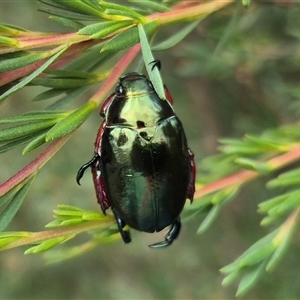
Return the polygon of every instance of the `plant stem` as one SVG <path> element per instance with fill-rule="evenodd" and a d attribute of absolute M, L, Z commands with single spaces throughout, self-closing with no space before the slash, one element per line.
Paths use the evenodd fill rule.
<path fill-rule="evenodd" d="M 128 50 L 125 54 L 117 63 L 106 80 L 96 94 L 94 94 L 92 98 L 88 101 L 97 103 L 97 107 L 98 106 L 102 103 L 104 98 L 108 95 L 109 91 L 113 88 L 120 77 L 133 60 L 138 54 L 140 50 L 140 44 L 137 44 Z"/>
<path fill-rule="evenodd" d="M 208 194 L 212 193 L 227 187 L 232 186 L 237 186 L 247 182 L 261 175 L 259 172 L 250 170 L 245 170 L 226 177 L 208 184 L 196 190 L 194 197 L 196 199 Z M 288 152 L 273 158 L 267 161 L 266 163 L 271 166 L 272 171 L 277 170 L 294 162 L 300 160 L 300 145 L 298 144 L 292 147 Z"/>
<path fill-rule="evenodd" d="M 67 142 L 67 140 L 71 137 L 72 133 L 69 134 L 55 141 L 44 151 L 35 159 L 25 167 L 5 182 L 4 183 L 0 185 L 0 197 L 2 196 L 14 187 L 30 177 L 31 177 L 37 173 L 47 161 L 51 159 L 54 154 Z"/>
<path fill-rule="evenodd" d="M 22 237 L 12 242 L 5 246 L 1 247 L 0 251 L 18 247 L 20 246 L 33 244 L 56 237 L 72 235 L 77 234 L 95 229 L 98 229 L 111 226 L 115 224 L 115 220 L 113 216 L 106 216 L 105 220 L 89 221 L 78 225 L 68 226 L 61 228 L 39 232 L 32 233 L 27 237 Z"/>
<path fill-rule="evenodd" d="M 181 21 L 188 21 L 196 19 L 204 15 L 208 15 L 213 12 L 218 10 L 234 2 L 233 0 L 217 0 L 185 8 L 179 9 L 174 8 L 170 11 L 164 13 L 154 14 L 146 18 L 153 20 L 158 20 L 160 25 L 164 25 L 173 23 Z"/>

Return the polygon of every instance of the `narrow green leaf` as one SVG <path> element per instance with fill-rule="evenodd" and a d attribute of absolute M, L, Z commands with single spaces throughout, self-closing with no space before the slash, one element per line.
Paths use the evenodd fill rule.
<path fill-rule="evenodd" d="M 52 221 L 46 224 L 45 227 L 48 228 L 54 227 L 58 227 L 62 226 L 61 223 L 63 221 L 59 220 L 55 220 L 53 221 Z"/>
<path fill-rule="evenodd" d="M 1 146 L 0 147 L 0 153 L 3 153 L 15 148 L 21 145 L 23 145 L 31 141 L 36 137 L 48 131 L 46 130 L 42 130 L 23 137 L 20 137 L 13 139 L 6 143 Z"/>
<path fill-rule="evenodd" d="M 152 54 L 151 49 L 148 42 L 147 36 L 144 29 L 142 24 L 139 24 L 138 27 L 139 38 L 140 40 L 143 57 L 145 64 L 147 72 L 151 81 L 156 92 L 160 98 L 160 99 L 164 100 L 166 99 L 164 87 L 162 79 L 160 73 L 159 68 L 155 67 L 153 69 L 153 63 L 155 60 Z"/>
<path fill-rule="evenodd" d="M 286 145 L 281 143 L 283 142 L 282 141 L 278 141 L 278 138 L 274 139 L 270 138 L 259 137 L 250 135 L 245 135 L 246 139 L 252 142 L 262 148 L 266 151 L 286 151 Z"/>
<path fill-rule="evenodd" d="M 0 239 L 11 237 L 16 237 L 20 238 L 25 237 L 30 237 L 32 234 L 30 232 L 24 231 L 7 231 L 5 232 L 0 232 Z"/>
<path fill-rule="evenodd" d="M 214 205 L 211 209 L 206 217 L 202 222 L 197 231 L 198 234 L 201 234 L 207 230 L 216 219 L 219 214 L 221 205 Z"/>
<path fill-rule="evenodd" d="M 97 107 L 97 105 L 93 102 L 89 102 L 74 112 L 64 119 L 57 123 L 54 127 L 50 129 L 46 137 L 47 142 L 58 138 L 63 136 L 67 134 L 76 128 L 86 120 L 89 116 Z"/>
<path fill-rule="evenodd" d="M 160 3 L 155 2 L 150 0 L 142 0 L 144 1 L 136 0 L 128 0 L 128 2 L 133 3 L 140 6 L 153 11 L 156 12 L 166 12 L 170 10 L 170 8 Z"/>
<path fill-rule="evenodd" d="M 21 188 L 18 184 L 18 186 L 16 186 L 10 190 L 2 196 L 0 198 L 0 207 L 7 203 L 20 189 Z M 0 239 L 1 237 L 1 232 L 0 234 Z"/>
<path fill-rule="evenodd" d="M 43 53 L 35 53 L 31 54 L 23 55 L 22 56 L 5 60 L 6 61 L 2 61 L 0 65 L 0 73 L 4 73 L 5 72 L 10 71 L 21 68 L 41 60 L 45 58 L 45 54 Z"/>
<path fill-rule="evenodd" d="M 64 18 L 77 20 L 88 21 L 94 21 L 98 20 L 98 18 L 94 16 L 83 14 L 66 10 L 62 9 L 52 8 L 46 8 L 48 7 L 39 9 L 39 11 L 49 14 L 51 16 L 63 17 Z"/>
<path fill-rule="evenodd" d="M 73 29 L 79 30 L 84 27 L 84 25 L 78 22 L 71 20 L 67 18 L 55 16 L 50 16 L 49 19 L 57 23 L 66 27 L 75 28 Z"/>
<path fill-rule="evenodd" d="M 95 220 L 99 220 L 104 218 L 105 216 L 103 214 L 93 211 L 86 211 L 88 212 L 84 212 L 83 216 L 82 214 L 82 219 L 88 221 Z"/>
<path fill-rule="evenodd" d="M 7 237 L 5 238 L 0 238 L 0 251 L 1 249 L 1 248 L 13 242 L 18 239 L 20 238 L 18 237 Z"/>
<path fill-rule="evenodd" d="M 130 20 L 126 20 L 124 21 L 108 21 L 94 24 L 90 25 L 87 26 L 78 31 L 78 34 L 87 35 L 94 39 L 102 38 L 122 28 L 124 28 L 134 23 Z"/>
<path fill-rule="evenodd" d="M 279 232 L 277 237 L 274 238 L 275 243 L 277 244 L 277 248 L 274 252 L 267 265 L 266 268 L 267 271 L 271 271 L 275 269 L 283 255 L 287 249 L 290 243 L 292 237 L 295 231 L 297 225 L 297 221 L 295 219 L 293 222 L 289 222 L 289 218 L 284 224 L 280 226 Z"/>
<path fill-rule="evenodd" d="M 198 211 L 202 211 L 212 206 L 211 199 L 212 199 L 212 195 L 207 195 L 202 197 L 201 196 L 201 201 L 194 201 L 192 205 L 185 205 L 184 210 L 187 211 L 192 211 L 196 210 L 198 213 Z"/>
<path fill-rule="evenodd" d="M 287 186 L 297 185 L 297 187 L 300 183 L 300 168 L 297 168 L 297 169 L 287 172 L 278 176 L 277 178 L 272 180 L 267 183 L 267 187 L 270 188 L 286 187 Z"/>
<path fill-rule="evenodd" d="M 139 38 L 138 29 L 135 27 L 133 28 L 121 33 L 113 38 L 109 41 L 102 47 L 101 52 L 114 51 L 118 51 L 126 49 L 138 43 L 139 42 Z M 158 26 L 158 21 L 155 20 L 148 23 L 144 25 L 144 29 L 148 36 L 149 36 L 155 31 Z"/>
<path fill-rule="evenodd" d="M 22 153 L 23 155 L 33 150 L 42 145 L 46 142 L 45 140 L 47 133 L 46 131 L 45 133 L 44 133 L 33 140 L 23 149 Z"/>
<path fill-rule="evenodd" d="M 242 3 L 244 7 L 248 8 L 250 6 L 251 0 L 242 0 Z"/>
<path fill-rule="evenodd" d="M 57 78 L 48 77 L 46 78 L 36 78 L 31 81 L 32 84 L 47 87 L 58 89 L 71 89 L 92 84 L 98 82 L 98 78 L 88 79 L 79 79 L 73 78 L 75 79 Z"/>
<path fill-rule="evenodd" d="M 290 193 L 288 193 L 278 196 L 275 197 L 269 200 L 263 202 L 258 205 L 259 209 L 258 210 L 259 213 L 265 213 L 269 211 L 271 209 L 287 199 L 289 197 Z"/>
<path fill-rule="evenodd" d="M 1 212 L 0 219 L 0 231 L 3 231 L 10 223 L 16 214 L 24 200 L 31 185 L 35 177 L 32 177 L 13 197 L 12 199 L 5 209 Z"/>
<path fill-rule="evenodd" d="M 14 47 L 18 45 L 18 41 L 15 39 L 7 37 L 0 36 L 0 44 L 7 46 L 12 46 Z M 1 70 L 1 66 L 0 68 Z"/>
<path fill-rule="evenodd" d="M 219 205 L 224 203 L 233 198 L 237 193 L 239 191 L 239 187 L 238 186 L 235 186 L 231 187 L 225 188 L 214 194 L 213 195 L 211 201 L 211 203 L 215 205 Z"/>
<path fill-rule="evenodd" d="M 69 240 L 75 236 L 76 235 L 73 235 L 69 236 L 61 236 L 52 238 L 47 240 L 36 246 L 30 248 L 25 251 L 24 254 L 34 254 L 44 252 L 56 246 Z"/>
<path fill-rule="evenodd" d="M 105 9 L 105 13 L 110 14 L 119 15 L 132 18 L 132 19 L 137 20 L 141 22 L 144 22 L 145 20 L 144 16 L 143 16 L 136 12 L 132 9 L 122 5 L 110 2 L 107 2 L 100 0 L 99 5 L 100 3 L 101 7 Z"/>
<path fill-rule="evenodd" d="M 145 21 L 145 18 L 142 16 L 136 13 L 134 14 L 130 12 L 120 10 L 112 9 L 106 9 L 105 12 L 107 15 L 118 16 L 124 17 L 127 18 L 141 22 Z"/>
<path fill-rule="evenodd" d="M 253 144 L 246 140 L 225 139 L 224 139 L 219 139 L 220 143 L 224 144 L 219 147 L 219 150 L 228 155 L 229 154 L 247 155 L 260 154 L 262 151 L 261 147 L 258 146 Z"/>
<path fill-rule="evenodd" d="M 50 78 L 58 78 L 62 79 L 64 78 L 69 79 L 73 79 L 77 78 L 82 79 L 90 79 L 97 78 L 101 75 L 100 74 L 96 74 L 89 72 L 73 70 L 74 69 L 69 69 L 65 70 L 48 70 L 44 73 L 48 74 L 53 75 L 55 76 Z"/>
<path fill-rule="evenodd" d="M 90 3 L 89 5 L 80 0 L 71 0 L 73 1 L 65 0 L 60 0 L 59 3 L 61 5 L 68 8 L 74 9 L 78 12 L 83 13 L 88 15 L 92 15 L 100 17 L 104 17 L 102 12 L 101 12 L 99 7 L 99 9 L 95 9 Z"/>
<path fill-rule="evenodd" d="M 22 35 L 22 33 L 27 32 L 29 31 L 25 29 L 14 25 L 2 23 L 0 25 L 0 34 L 7 34 L 17 36 Z"/>
<path fill-rule="evenodd" d="M 7 91 L 0 96 L 0 101 L 3 100 L 15 92 L 19 90 L 25 86 L 46 69 L 67 49 L 68 48 L 63 48 L 54 55 L 41 66 L 33 72 L 33 73 L 26 77 L 24 79 Z M 1 70 L 0 72 L 1 74 Z"/>
<path fill-rule="evenodd" d="M 223 280 L 222 283 L 223 286 L 227 286 L 237 279 L 240 275 L 241 276 L 244 270 L 245 269 L 242 269 L 235 271 L 226 276 Z M 223 271 L 221 270 L 220 270 L 221 272 Z"/>
<path fill-rule="evenodd" d="M 51 98 L 59 96 L 71 90 L 68 89 L 64 90 L 65 89 L 50 89 L 46 91 L 41 93 L 34 97 L 31 101 L 41 101 L 51 99 Z"/>
<path fill-rule="evenodd" d="M 59 210 L 53 210 L 53 211 L 55 214 L 55 216 L 62 216 L 70 218 L 71 217 L 77 217 L 75 218 L 80 217 L 80 219 L 83 214 L 83 211 L 71 210 L 63 210 L 57 209 Z"/>
<path fill-rule="evenodd" d="M 86 222 L 81 218 L 71 218 L 73 219 L 66 220 L 61 222 L 61 225 L 64 226 L 71 226 L 83 223 Z"/>
<path fill-rule="evenodd" d="M 237 271 L 246 267 L 252 266 L 258 263 L 267 258 L 276 249 L 276 245 L 273 241 L 274 237 L 278 234 L 278 229 L 277 229 L 265 236 L 259 240 L 254 244 L 239 257 L 232 263 L 222 268 L 220 272 L 227 274 Z"/>
<path fill-rule="evenodd" d="M 262 263 L 257 266 L 250 269 L 251 270 L 246 271 L 246 273 L 242 278 L 239 284 L 236 296 L 239 297 L 245 294 L 257 281 L 262 274 L 265 266 L 265 263 Z"/>
<path fill-rule="evenodd" d="M 265 162 L 258 161 L 251 159 L 243 157 L 240 157 L 235 160 L 235 161 L 238 165 L 244 168 L 249 170 L 253 170 L 265 175 L 266 174 L 270 173 L 272 170 L 273 169 L 272 166 Z"/>
<path fill-rule="evenodd" d="M 263 219 L 260 223 L 261 226 L 270 226 L 268 225 L 275 223 L 273 222 L 278 221 L 279 216 L 277 215 L 269 215 L 264 218 Z"/>
<path fill-rule="evenodd" d="M 159 51 L 169 49 L 177 44 L 187 36 L 193 29 L 197 27 L 197 26 L 204 17 L 203 15 L 203 17 L 195 21 L 190 23 L 182 29 L 180 30 L 169 38 L 165 40 L 161 43 L 155 46 L 151 47 L 152 51 Z"/>
<path fill-rule="evenodd" d="M 81 208 L 69 205 L 64 204 L 60 204 L 59 206 L 58 204 L 58 209 L 61 210 L 72 211 L 85 212 L 85 210 L 81 209 Z"/>
<path fill-rule="evenodd" d="M 264 237 L 258 241 L 253 245 L 241 256 L 237 259 L 237 260 L 239 267 L 242 267 L 251 266 L 265 259 L 276 250 L 276 245 L 273 241 L 274 238 L 278 232 L 278 230 L 276 230 Z"/>
<path fill-rule="evenodd" d="M 91 87 L 89 84 L 88 86 L 84 86 L 67 93 L 67 95 L 63 97 L 47 107 L 46 109 L 52 110 L 56 110 L 60 109 L 77 98 L 77 97 L 81 95 L 91 88 Z"/>
<path fill-rule="evenodd" d="M 46 110 L 42 111 L 33 111 L 22 114 L 19 115 L 6 118 L 0 119 L 0 124 L 7 124 L 21 122 L 31 122 L 45 120 L 49 120 L 58 119 L 66 117 L 69 113 L 67 112 L 61 112 Z"/>
<path fill-rule="evenodd" d="M 55 120 L 51 119 L 53 120 L 48 120 L 44 121 L 29 123 L 30 124 L 21 125 L 3 129 L 0 130 L 0 141 L 7 141 L 12 140 L 18 138 L 24 138 L 24 136 L 29 135 L 34 133 L 38 133 L 43 129 L 49 128 L 53 126 L 53 125 L 57 123 L 57 122 L 56 118 Z"/>
<path fill-rule="evenodd" d="M 21 239 L 19 238 L 29 237 L 31 234 L 28 232 L 22 232 L 17 231 L 15 232 L 1 232 L 0 235 L 0 251 L 1 249 L 1 248 L 11 243 L 16 240 Z"/>
<path fill-rule="evenodd" d="M 298 193 L 296 193 L 293 195 L 287 198 L 287 200 L 281 203 L 276 207 L 274 209 L 276 210 L 276 214 L 281 215 L 292 210 L 296 208 L 300 205 L 300 200 L 299 196 L 300 194 L 300 190 L 298 190 Z M 269 213 L 272 214 L 272 213 L 273 212 Z"/>

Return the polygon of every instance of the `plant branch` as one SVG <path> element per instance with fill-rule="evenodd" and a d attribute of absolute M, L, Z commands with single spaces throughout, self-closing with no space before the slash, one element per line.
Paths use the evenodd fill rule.
<path fill-rule="evenodd" d="M 99 106 L 103 100 L 108 95 L 109 91 L 113 88 L 120 77 L 133 60 L 138 54 L 140 50 L 140 44 L 138 44 L 129 49 L 125 54 L 118 62 L 112 70 L 110 74 L 99 90 L 96 94 L 94 94 L 92 98 L 90 98 L 89 102 L 93 102 L 97 103 L 97 106 Z"/>
<path fill-rule="evenodd" d="M 171 11 L 152 15 L 147 17 L 148 19 L 153 20 L 158 20 L 160 25 L 165 25 L 170 24 L 175 22 L 192 20 L 198 18 L 202 15 L 208 15 L 213 12 L 218 10 L 234 2 L 233 0 L 224 0 L 222 1 L 218 0 L 213 1 L 185 8 L 178 9 L 175 5 Z"/>
<path fill-rule="evenodd" d="M 37 173 L 48 160 L 50 160 L 55 153 L 64 145 L 71 136 L 71 134 L 69 134 L 55 141 L 44 151 L 35 159 L 25 167 L 5 182 L 4 183 L 0 185 L 0 197 L 2 196 L 14 187 L 16 186 L 28 178 L 31 177 Z"/>
<path fill-rule="evenodd" d="M 104 220 L 99 220 L 90 221 L 76 225 L 68 226 L 61 228 L 39 232 L 31 233 L 29 231 L 28 236 L 19 238 L 5 246 L 1 247 L 0 251 L 18 247 L 20 246 L 32 244 L 44 241 L 52 238 L 71 235 L 74 235 L 91 230 L 103 228 L 111 226 L 115 224 L 115 220 L 113 216 L 107 216 Z M 8 232 L 5 233 L 8 234 Z"/>
<path fill-rule="evenodd" d="M 213 182 L 203 186 L 196 190 L 194 197 L 196 199 L 230 186 L 235 186 L 240 185 L 256 178 L 261 175 L 259 172 L 250 170 L 245 170 Z M 276 170 L 288 165 L 300 159 L 300 145 L 296 143 L 288 152 L 273 158 L 267 161 L 266 164 L 270 166 L 272 170 Z"/>

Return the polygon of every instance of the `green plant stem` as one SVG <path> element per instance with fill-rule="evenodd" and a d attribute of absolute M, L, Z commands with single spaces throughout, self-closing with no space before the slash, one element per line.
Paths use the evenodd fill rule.
<path fill-rule="evenodd" d="M 18 247 L 20 246 L 33 244 L 39 242 L 49 239 L 57 237 L 64 236 L 74 235 L 92 230 L 111 226 L 115 224 L 115 220 L 113 216 L 107 216 L 104 220 L 94 221 L 90 221 L 80 224 L 56 229 L 33 233 L 28 233 L 31 234 L 27 237 L 22 237 L 16 240 L 1 248 L 0 251 Z"/>
<path fill-rule="evenodd" d="M 250 170 L 245 170 L 213 182 L 203 186 L 196 190 L 194 197 L 196 199 L 230 186 L 238 186 L 249 181 L 254 179 L 262 175 L 259 172 Z M 300 145 L 298 144 L 292 147 L 288 152 L 278 156 L 271 159 L 266 162 L 270 167 L 272 171 L 277 170 L 294 162 L 300 160 Z"/>

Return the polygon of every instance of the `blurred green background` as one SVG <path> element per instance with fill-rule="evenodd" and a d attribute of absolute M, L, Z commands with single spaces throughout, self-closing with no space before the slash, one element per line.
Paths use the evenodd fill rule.
<path fill-rule="evenodd" d="M 201 173 L 201 160 L 206 156 L 217 153 L 218 139 L 222 137 L 241 137 L 246 133 L 258 134 L 266 129 L 297 120 L 299 114 L 300 78 L 300 7 L 297 1 L 259 1 L 251 3 L 249 8 L 236 8 L 235 4 L 208 17 L 182 42 L 170 50 L 156 53 L 156 57 L 162 61 L 162 75 L 175 100 L 175 110 L 183 122 L 190 146 L 195 153 L 199 173 Z M 0 299 L 233 299 L 237 286 L 221 287 L 223 277 L 218 270 L 232 261 L 269 230 L 260 227 L 261 216 L 256 213 L 258 203 L 271 196 L 271 192 L 266 191 L 264 185 L 267 177 L 246 185 L 236 199 L 226 206 L 212 227 L 204 235 L 195 235 L 203 216 L 184 222 L 180 237 L 171 247 L 158 251 L 147 248 L 149 243 L 159 240 L 166 232 L 153 235 L 132 231 L 133 242 L 125 246 L 121 240 L 113 244 L 102 246 L 83 256 L 60 264 L 46 266 L 41 255 L 23 255 L 25 248 L 0 253 Z M 78 168 L 91 158 L 95 136 L 101 120 L 95 113 L 77 132 L 70 141 L 41 171 L 9 230 L 40 231 L 44 225 L 52 220 L 52 211 L 59 204 L 70 204 L 89 210 L 98 210 L 91 178 L 85 176 L 80 187 L 76 184 L 75 179 Z M 300 294 L 299 253 L 300 242 L 297 233 L 289 250 L 274 273 L 265 275 L 244 298 L 249 299 L 299 299 Z M 46 15 L 37 11 L 37 1 L 0 1 L 0 21 L 39 31 L 65 31 L 63 27 L 49 21 Z M 46 104 L 29 102 L 41 90 L 30 86 L 1 104 L 0 117 L 11 116 L 26 111 L 42 109 Z M 7 179 L 33 159 L 40 150 L 36 150 L 23 157 L 19 148 L 0 156 L 1 169 L 0 183 Z M 162 40 L 183 26 L 175 25 L 160 29 L 158 39 Z M 91 95 L 80 98 L 80 104 L 84 103 Z"/>

